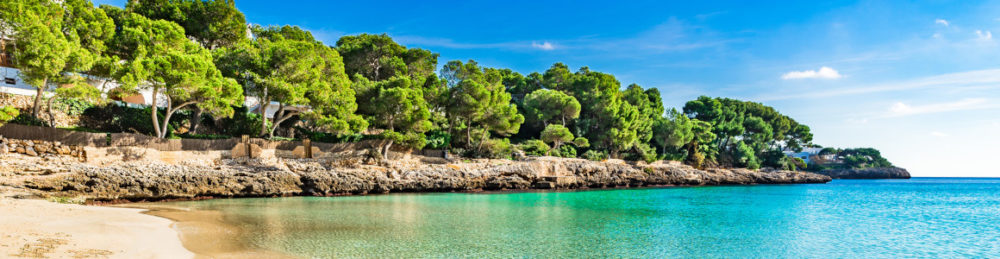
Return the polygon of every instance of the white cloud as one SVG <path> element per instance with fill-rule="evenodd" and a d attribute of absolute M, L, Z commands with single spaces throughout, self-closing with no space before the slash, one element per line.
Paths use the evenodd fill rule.
<path fill-rule="evenodd" d="M 824 66 L 817 70 L 793 71 L 783 74 L 781 78 L 786 80 L 791 79 L 837 79 L 843 76 L 836 70 L 829 67 Z"/>
<path fill-rule="evenodd" d="M 855 95 L 883 92 L 903 91 L 917 89 L 955 89 L 965 87 L 976 87 L 988 89 L 1000 89 L 1000 69 L 986 69 L 984 70 L 978 70 L 946 74 L 919 78 L 898 82 L 893 82 L 882 84 L 864 85 L 860 85 L 848 88 L 835 89 L 824 91 L 815 91 L 796 94 L 784 95 L 779 95 L 771 94 L 757 98 L 758 101 L 781 100 L 811 98 L 826 98 L 838 96 Z"/>
<path fill-rule="evenodd" d="M 933 131 L 929 133 L 931 136 L 940 137 L 948 137 L 951 135 L 949 134 L 937 131 Z"/>
<path fill-rule="evenodd" d="M 935 22 L 936 24 L 940 24 L 946 26 L 946 27 L 951 25 L 949 23 L 947 20 L 941 19 L 936 19 Z"/>
<path fill-rule="evenodd" d="M 532 42 L 531 45 L 534 48 L 545 50 L 551 50 L 555 49 L 554 45 L 547 41 L 544 42 L 540 44 L 536 42 Z"/>
<path fill-rule="evenodd" d="M 886 117 L 897 117 L 933 113 L 934 113 L 969 110 L 986 109 L 995 107 L 997 105 L 991 105 L 986 98 L 970 98 L 952 102 L 927 104 L 923 105 L 909 105 L 902 102 L 898 102 L 892 105 L 888 110 Z"/>
<path fill-rule="evenodd" d="M 935 33 L 931 36 L 934 38 L 940 38 L 943 36 L 939 33 Z"/>
<path fill-rule="evenodd" d="M 977 36 L 980 40 L 990 40 L 992 39 L 992 35 L 990 31 L 986 31 L 976 30 L 975 32 Z"/>

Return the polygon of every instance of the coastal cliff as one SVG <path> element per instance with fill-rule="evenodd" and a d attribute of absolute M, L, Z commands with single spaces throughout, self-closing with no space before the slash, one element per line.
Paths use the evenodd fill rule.
<path fill-rule="evenodd" d="M 0 158 L 3 168 L 0 173 L 4 186 L 43 196 L 74 197 L 91 201 L 189 199 L 209 197 L 261 197 L 307 195 L 323 196 L 397 192 L 470 191 L 601 188 L 682 185 L 686 186 L 711 185 L 824 183 L 832 179 L 827 176 L 806 172 L 733 169 L 716 169 L 700 170 L 685 165 L 666 163 L 628 163 L 618 160 L 599 162 L 586 160 L 545 157 L 519 161 L 503 160 L 467 160 L 462 162 L 405 160 L 364 164 L 364 157 L 355 155 L 318 159 L 218 159 L 211 165 L 181 165 L 142 161 L 122 162 L 104 165 L 94 165 L 56 157 L 42 158 L 21 156 Z"/>
<path fill-rule="evenodd" d="M 829 169 L 818 172 L 820 174 L 828 176 L 834 179 L 907 179 L 912 178 L 906 169 L 895 167 L 888 167 L 886 168 L 875 168 L 853 169 Z"/>

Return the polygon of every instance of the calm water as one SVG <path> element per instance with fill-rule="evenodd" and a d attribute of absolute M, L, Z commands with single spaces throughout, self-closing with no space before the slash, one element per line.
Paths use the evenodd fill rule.
<path fill-rule="evenodd" d="M 232 199 L 169 203 L 178 206 L 222 212 L 225 221 L 250 232 L 240 240 L 253 246 L 308 257 L 695 257 L 1000 257 L 1000 179 L 919 178 L 910 180 L 836 180 L 827 184 L 805 185 L 739 186 L 526 193 L 475 194 L 416 194 L 317 198 L 311 197 L 255 199 Z"/>

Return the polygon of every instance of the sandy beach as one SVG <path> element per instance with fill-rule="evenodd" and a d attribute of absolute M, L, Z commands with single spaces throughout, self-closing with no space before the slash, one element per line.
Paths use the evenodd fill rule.
<path fill-rule="evenodd" d="M 142 209 L 89 206 L 56 203 L 43 200 L 0 198 L 0 257 L 53 258 L 192 258 L 196 256 L 183 246 L 178 233 L 173 227 L 173 222 L 164 218 L 144 214 Z"/>

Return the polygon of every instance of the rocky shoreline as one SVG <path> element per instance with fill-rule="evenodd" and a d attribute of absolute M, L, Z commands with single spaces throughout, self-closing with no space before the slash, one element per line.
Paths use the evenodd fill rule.
<path fill-rule="evenodd" d="M 519 161 L 503 160 L 480 160 L 446 161 L 421 158 L 363 163 L 364 154 L 345 154 L 317 159 L 217 159 L 213 165 L 179 165 L 145 161 L 122 162 L 105 165 L 94 165 L 63 157 L 32 157 L 16 155 L 1 156 L 0 185 L 34 195 L 64 197 L 94 202 L 111 201 L 154 201 L 158 200 L 239 197 L 310 196 L 351 195 L 399 192 L 440 192 L 599 188 L 665 186 L 824 183 L 832 179 L 827 176 L 805 172 L 734 169 L 714 169 L 700 170 L 684 165 L 660 162 L 651 164 L 614 161 L 597 162 L 588 160 L 545 157 Z"/>
<path fill-rule="evenodd" d="M 834 179 L 907 179 L 912 178 L 906 169 L 895 167 L 891 167 L 889 168 L 876 168 L 854 169 L 829 169 L 818 172 L 818 174 L 827 175 Z"/>

